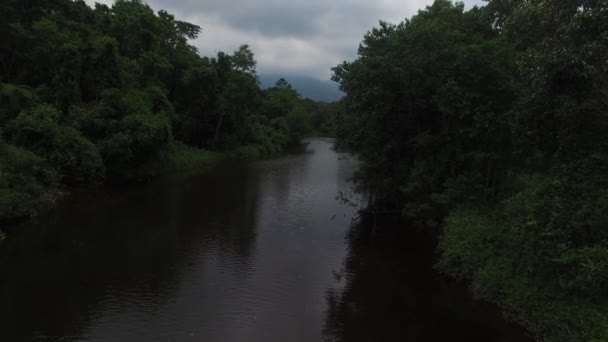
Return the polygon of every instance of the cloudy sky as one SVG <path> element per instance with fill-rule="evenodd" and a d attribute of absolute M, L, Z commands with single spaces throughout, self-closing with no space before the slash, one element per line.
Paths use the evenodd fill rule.
<path fill-rule="evenodd" d="M 321 79 L 328 79 L 331 74 L 330 68 L 345 60 L 352 60 L 356 55 L 357 47 L 364 34 L 381 20 L 396 23 L 410 17 L 419 10 L 432 3 L 433 0 L 145 0 L 155 10 L 164 9 L 175 15 L 178 19 L 196 24 L 202 27 L 203 31 L 199 38 L 193 43 L 203 55 L 214 55 L 219 51 L 233 52 L 243 43 L 249 44 L 256 56 L 259 73 L 309 76 Z M 468 7 L 482 3 L 482 0 L 463 0 Z M 111 4 L 114 0 L 85 0 L 91 5 L 97 2 Z"/>

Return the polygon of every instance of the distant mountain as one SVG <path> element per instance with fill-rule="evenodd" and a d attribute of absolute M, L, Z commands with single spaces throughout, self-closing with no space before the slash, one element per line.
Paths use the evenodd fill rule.
<path fill-rule="evenodd" d="M 317 101 L 331 102 L 336 101 L 343 97 L 344 95 L 338 88 L 337 83 L 329 80 L 321 80 L 311 77 L 290 75 L 272 74 L 259 75 L 262 88 L 266 88 L 274 86 L 277 80 L 281 78 L 285 78 L 300 94 L 304 98 L 310 98 Z"/>

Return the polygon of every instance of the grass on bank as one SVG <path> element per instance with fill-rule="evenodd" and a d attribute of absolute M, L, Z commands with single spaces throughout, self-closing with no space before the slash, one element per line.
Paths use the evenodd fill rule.
<path fill-rule="evenodd" d="M 222 153 L 201 149 L 182 144 L 175 144 L 172 159 L 172 163 L 173 171 L 188 171 L 207 166 L 216 162 L 222 158 Z"/>
<path fill-rule="evenodd" d="M 41 158 L 28 151 L 6 144 L 0 144 L 0 225 L 7 225 L 37 215 L 39 211 L 48 209 L 62 189 L 57 180 L 57 172 Z M 154 172 L 154 174 L 188 172 L 208 167 L 224 159 L 254 159 L 269 155 L 271 151 L 266 147 L 258 145 L 248 145 L 240 146 L 224 152 L 211 151 L 177 143 L 171 147 L 167 165 Z M 0 230 L 0 241 L 6 238 L 6 234 Z"/>
<path fill-rule="evenodd" d="M 220 152 L 201 149 L 181 144 L 175 144 L 174 151 L 172 158 L 172 172 L 189 171 L 208 166 L 222 160 L 249 160 L 256 159 L 271 155 L 280 151 L 278 148 L 269 148 L 266 146 L 251 144 L 238 146 L 226 151 Z"/>

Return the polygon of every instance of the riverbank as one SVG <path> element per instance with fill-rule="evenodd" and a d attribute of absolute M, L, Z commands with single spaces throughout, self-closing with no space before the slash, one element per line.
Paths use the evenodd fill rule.
<path fill-rule="evenodd" d="M 167 172 L 182 172 L 205 167 L 218 162 L 226 157 L 224 153 L 201 149 L 182 144 L 175 144 L 174 151 L 172 158 L 171 169 Z"/>
<path fill-rule="evenodd" d="M 441 237 L 439 269 L 453 277 L 470 281 L 471 292 L 478 297 L 499 304 L 510 318 L 528 328 L 540 342 L 608 342 L 608 119 L 606 46 L 608 10 L 599 2 L 525 1 L 488 0 L 483 7 L 468 7 L 459 2 L 437 1 L 403 22 L 376 25 L 363 39 L 357 57 L 334 68 L 334 76 L 347 96 L 343 101 L 348 111 L 337 117 L 337 138 L 360 157 L 361 164 L 354 178 L 357 186 L 372 197 L 375 210 L 401 212 L 407 219 L 433 229 Z"/>
<path fill-rule="evenodd" d="M 56 171 L 51 168 L 41 159 L 28 152 L 6 145 L 1 145 L 3 156 L 0 160 L 8 170 L 0 173 L 0 241 L 6 238 L 7 227 L 31 218 L 41 213 L 52 209 L 56 203 L 76 189 L 84 187 L 72 187 L 60 185 L 57 181 Z M 227 154 L 196 148 L 181 144 L 174 144 L 169 151 L 166 164 L 150 179 L 162 174 L 185 172 L 208 166 L 226 158 Z M 87 188 L 103 187 L 108 184 L 96 182 Z M 137 182 L 143 182 L 149 179 L 141 179 Z M 41 177 L 40 174 L 49 174 L 45 177 Z M 41 178 L 50 179 L 42 182 Z"/>
<path fill-rule="evenodd" d="M 321 341 L 417 341 L 440 342 L 452 339 L 467 341 L 527 341 L 517 328 L 507 324 L 495 307 L 473 300 L 464 287 L 433 271 L 433 244 L 427 241 L 428 234 L 393 228 L 383 217 L 377 221 L 377 232 L 372 236 L 369 217 L 353 224 L 359 206 L 365 203 L 355 196 L 346 204 L 335 195 L 352 191 L 349 180 L 358 162 L 355 157 L 335 151 L 329 139 L 312 139 L 280 155 L 242 163 L 219 162 L 201 172 L 162 176 L 148 183 L 109 189 L 75 191 L 59 202 L 52 212 L 24 224 L 0 247 L 0 303 L 0 341 L 63 341 L 68 340 L 149 342 L 158 340 L 183 341 L 283 341 L 298 342 Z"/>
<path fill-rule="evenodd" d="M 285 150 L 285 148 L 279 148 L 275 146 L 266 146 L 250 144 L 234 147 L 225 151 L 212 151 L 193 147 L 181 144 L 176 144 L 172 160 L 172 164 L 170 172 L 182 172 L 194 170 L 198 168 L 205 167 L 223 160 L 251 160 L 271 156 L 279 153 Z"/>
<path fill-rule="evenodd" d="M 76 190 L 81 190 L 86 188 L 60 186 L 56 183 L 50 184 L 35 182 L 33 177 L 28 178 L 26 174 L 17 179 L 0 180 L 8 184 L 13 184 L 14 186 L 0 194 L 0 242 L 6 239 L 14 226 L 53 209 L 55 205 Z M 252 160 L 272 156 L 288 149 L 288 147 L 280 148 L 273 146 L 266 146 L 251 144 L 240 146 L 236 146 L 224 151 L 213 151 L 194 147 L 179 143 L 174 143 L 170 149 L 164 166 L 154 176 L 123 184 L 124 187 L 128 187 L 135 183 L 144 183 L 160 176 L 176 174 L 197 172 L 204 168 L 209 167 L 226 160 Z M 25 160 L 10 159 L 17 168 L 24 163 L 44 165 L 41 161 L 26 154 Z M 30 182 L 30 187 L 23 189 L 20 185 Z M 104 187 L 109 184 L 103 183 L 94 187 Z M 14 155 L 20 156 L 24 153 L 20 151 Z M 35 170 L 43 170 L 42 165 Z M 17 172 L 10 172 L 5 175 L 15 174 Z M 0 178 L 4 175 L 0 173 Z"/>
<path fill-rule="evenodd" d="M 470 289 L 475 296 L 494 303 L 502 307 L 510 319 L 526 327 L 541 341 L 608 341 L 608 300 L 604 293 L 608 263 L 608 251 L 605 245 L 580 247 L 581 242 L 572 239 L 568 242 L 558 241 L 573 233 L 565 222 L 590 222 L 605 212 L 582 211 L 577 208 L 586 208 L 580 203 L 589 199 L 564 196 L 564 186 L 545 175 L 520 176 L 511 192 L 494 206 L 479 206 L 455 209 L 448 214 L 438 250 L 441 256 L 438 267 L 443 272 L 458 279 L 465 279 L 470 282 Z M 602 234 L 603 227 L 586 224 L 587 235 Z"/>
<path fill-rule="evenodd" d="M 435 252 L 438 240 L 432 229 L 409 222 L 398 214 L 374 214 L 363 212 L 348 233 L 349 253 L 343 272 L 348 280 L 345 291 L 338 296 L 331 297 L 330 317 L 336 317 L 335 321 L 330 320 L 327 329 L 337 336 L 336 341 L 486 341 L 490 342 L 505 341 L 522 342 L 533 341 L 528 331 L 516 324 L 506 323 L 499 307 L 491 303 L 475 300 L 468 291 L 466 282 L 455 280 L 440 273 L 435 267 L 438 257 Z M 440 329 L 430 329 L 427 322 L 435 322 Z M 404 320 L 397 312 L 409 312 L 408 319 Z"/>

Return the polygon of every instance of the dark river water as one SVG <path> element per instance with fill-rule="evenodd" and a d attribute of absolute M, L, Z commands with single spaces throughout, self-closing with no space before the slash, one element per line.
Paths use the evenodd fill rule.
<path fill-rule="evenodd" d="M 119 190 L 78 193 L 67 197 L 55 211 L 23 226 L 0 246 L 0 342 L 36 341 L 204 341 L 208 342 L 273 341 L 529 341 L 524 332 L 507 324 L 495 308 L 474 301 L 463 287 L 434 273 L 432 241 L 401 227 L 380 230 L 372 235 L 365 223 L 350 224 L 356 209 L 335 199 L 340 191 L 349 192 L 347 179 L 357 164 L 351 157 L 333 152 L 331 140 L 313 139 L 291 154 L 273 159 L 241 164 L 225 163 L 196 174 L 177 176 Z"/>

